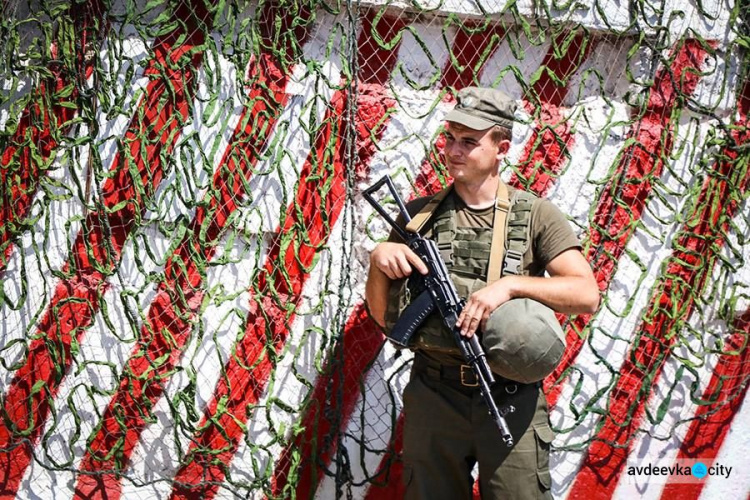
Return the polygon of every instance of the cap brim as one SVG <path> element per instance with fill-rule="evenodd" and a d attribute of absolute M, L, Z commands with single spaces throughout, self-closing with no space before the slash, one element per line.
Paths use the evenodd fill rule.
<path fill-rule="evenodd" d="M 453 109 L 445 116 L 444 120 L 461 124 L 473 130 L 486 130 L 497 124 L 494 122 L 468 114 L 459 110 Z"/>

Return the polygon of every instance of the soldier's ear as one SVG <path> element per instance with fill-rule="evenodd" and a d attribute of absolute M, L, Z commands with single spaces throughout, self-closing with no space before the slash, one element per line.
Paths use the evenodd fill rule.
<path fill-rule="evenodd" d="M 497 144 L 498 149 L 497 158 L 499 160 L 501 159 L 508 153 L 510 145 L 510 141 L 506 139 L 499 141 Z"/>

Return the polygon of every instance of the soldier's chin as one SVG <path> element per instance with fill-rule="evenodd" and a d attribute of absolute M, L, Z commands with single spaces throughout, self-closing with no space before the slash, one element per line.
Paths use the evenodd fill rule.
<path fill-rule="evenodd" d="M 450 176 L 454 178 L 459 178 L 464 176 L 465 174 L 465 168 L 462 166 L 455 166 L 447 165 L 447 169 Z"/>
<path fill-rule="evenodd" d="M 462 170 L 456 170 L 452 171 L 450 169 L 448 173 L 451 179 L 461 182 L 469 178 L 466 172 Z"/>

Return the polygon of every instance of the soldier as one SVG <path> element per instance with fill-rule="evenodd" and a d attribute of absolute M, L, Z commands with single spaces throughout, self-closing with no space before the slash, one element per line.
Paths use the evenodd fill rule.
<path fill-rule="evenodd" d="M 548 412 L 540 381 L 558 364 L 565 346 L 562 332 L 552 310 L 568 314 L 593 313 L 599 305 L 599 291 L 590 268 L 564 215 L 550 202 L 507 186 L 499 178 L 499 165 L 508 152 L 516 105 L 498 90 L 471 87 L 460 90 L 455 108 L 446 115 L 445 150 L 446 167 L 454 182 L 430 203 L 432 196 L 415 200 L 406 206 L 424 236 L 435 240 L 460 295 L 468 300 L 456 324 L 464 336 L 480 335 L 489 364 L 498 381 L 493 388 L 493 397 L 499 408 L 512 405 L 516 411 L 505 416 L 516 444 L 509 450 L 483 402 L 472 371 L 464 362 L 452 336 L 436 312 L 427 318 L 409 344 L 415 353 L 410 380 L 404 391 L 404 478 L 407 498 L 432 499 L 472 498 L 472 468 L 478 464 L 482 498 L 550 498 L 549 446 L 554 436 L 548 424 Z M 366 296 L 370 314 L 377 323 L 390 328 L 416 292 L 409 278 L 413 271 L 427 273 L 425 264 L 393 232 L 389 241 L 379 244 L 371 254 Z"/>

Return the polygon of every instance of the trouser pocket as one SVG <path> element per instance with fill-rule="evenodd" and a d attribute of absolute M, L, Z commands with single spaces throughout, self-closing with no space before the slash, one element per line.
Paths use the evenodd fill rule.
<path fill-rule="evenodd" d="M 545 490 L 551 489 L 551 477 L 549 465 L 549 457 L 551 444 L 554 438 L 554 434 L 547 423 L 535 424 L 533 428 L 536 442 L 537 464 L 537 477 L 541 487 Z"/>

